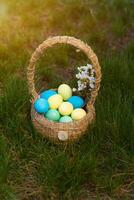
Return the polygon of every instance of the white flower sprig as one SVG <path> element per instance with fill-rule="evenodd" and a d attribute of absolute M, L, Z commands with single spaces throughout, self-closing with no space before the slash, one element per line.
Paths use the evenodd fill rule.
<path fill-rule="evenodd" d="M 94 90 L 95 84 L 95 70 L 94 70 L 92 65 L 90 64 L 85 65 L 87 66 L 83 66 L 76 68 L 78 69 L 78 73 L 76 74 L 77 82 L 77 87 L 79 88 L 73 88 L 73 91 L 82 91 L 86 89 L 88 89 L 90 92 L 93 88 Z"/>

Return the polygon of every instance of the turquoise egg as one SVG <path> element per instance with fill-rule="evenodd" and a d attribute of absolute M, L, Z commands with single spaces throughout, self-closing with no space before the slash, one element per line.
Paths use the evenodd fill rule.
<path fill-rule="evenodd" d="M 50 109 L 46 114 L 45 116 L 48 120 L 53 121 L 58 121 L 60 119 L 60 115 L 58 111 L 55 109 Z"/>
<path fill-rule="evenodd" d="M 69 116 L 64 116 L 60 118 L 59 122 L 65 122 L 63 123 L 72 122 L 73 121 L 71 117 Z"/>
<path fill-rule="evenodd" d="M 82 108 L 84 106 L 85 102 L 86 101 L 82 100 L 84 99 L 78 96 L 73 96 L 69 98 L 68 101 L 69 102 L 73 105 L 74 108 Z"/>
<path fill-rule="evenodd" d="M 47 112 L 49 108 L 49 105 L 47 100 L 42 98 L 40 98 L 36 100 L 34 104 L 34 107 L 36 111 L 37 112 L 41 114 L 43 114 Z"/>
<path fill-rule="evenodd" d="M 41 93 L 40 96 L 40 97 L 48 100 L 48 98 L 52 96 L 53 95 L 57 94 L 57 92 L 53 90 L 49 89 L 51 90 L 47 90 Z"/>

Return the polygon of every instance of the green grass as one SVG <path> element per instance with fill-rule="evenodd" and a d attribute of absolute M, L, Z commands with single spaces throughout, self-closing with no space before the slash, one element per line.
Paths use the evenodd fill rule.
<path fill-rule="evenodd" d="M 133 30 L 134 26 L 133 21 L 133 1 L 129 0 L 100 0 L 83 1 L 81 0 L 51 0 L 43 1 L 29 0 L 25 1 L 9 0 L 1 1 L 0 2 L 0 40 L 1 44 L 0 49 L 0 155 L 0 200 L 47 200 L 51 199 L 62 200 L 77 200 L 93 199 L 97 200 L 110 199 L 122 199 L 127 200 L 134 198 L 134 88 L 134 53 Z M 90 44 L 98 56 L 102 69 L 102 80 L 100 92 L 95 105 L 97 114 L 95 126 L 90 130 L 87 130 L 87 134 L 77 142 L 66 147 L 57 146 L 42 138 L 34 129 L 31 123 L 30 116 L 30 106 L 26 75 L 26 69 L 31 54 L 38 45 L 46 38 L 57 34 L 62 35 L 66 34 L 75 36 Z M 73 47 L 59 46 L 52 49 L 47 50 L 38 63 L 35 77 L 38 90 L 48 87 L 55 87 L 65 80 L 69 83 L 74 84 L 74 77 L 75 67 L 88 62 L 86 57 L 81 53 L 76 53 Z"/>

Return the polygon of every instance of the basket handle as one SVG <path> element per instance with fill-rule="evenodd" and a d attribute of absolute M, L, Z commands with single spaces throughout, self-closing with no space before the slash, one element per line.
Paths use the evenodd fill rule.
<path fill-rule="evenodd" d="M 99 64 L 98 59 L 96 55 L 93 51 L 90 46 L 80 40 L 73 37 L 65 36 L 57 36 L 55 37 L 49 38 L 43 42 L 43 43 L 38 46 L 32 55 L 30 60 L 29 65 L 27 69 L 27 76 L 28 82 L 29 92 L 32 96 L 32 101 L 33 101 L 39 96 L 37 92 L 36 91 L 34 81 L 35 68 L 35 64 L 43 53 L 46 48 L 51 47 L 56 44 L 59 43 L 69 44 L 79 49 L 84 52 L 91 61 L 94 69 L 95 69 L 96 79 L 95 88 L 92 90 L 90 99 L 87 104 L 89 106 L 94 104 L 100 87 L 101 75 L 101 68 Z"/>

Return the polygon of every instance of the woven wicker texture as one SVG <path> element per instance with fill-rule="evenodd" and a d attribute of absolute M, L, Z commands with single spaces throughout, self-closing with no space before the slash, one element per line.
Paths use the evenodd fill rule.
<path fill-rule="evenodd" d="M 55 37 L 49 38 L 42 43 L 38 47 L 32 55 L 30 61 L 29 65 L 27 69 L 27 75 L 29 91 L 30 94 L 32 99 L 32 103 L 31 116 L 33 123 L 38 132 L 39 132 L 44 136 L 57 143 L 65 143 L 71 141 L 78 138 L 85 133 L 86 129 L 90 123 L 91 125 L 95 118 L 95 113 L 94 104 L 100 87 L 101 75 L 101 69 L 96 55 L 91 48 L 91 47 L 86 44 L 80 40 L 73 37 L 63 36 L 57 36 Z M 43 115 L 39 115 L 33 108 L 33 104 L 36 99 L 38 98 L 39 94 L 36 92 L 34 80 L 35 69 L 35 65 L 38 60 L 43 53 L 46 48 L 54 46 L 56 44 L 62 44 L 62 43 L 71 45 L 84 52 L 86 55 L 91 61 L 94 69 L 95 69 L 95 73 L 96 79 L 95 88 L 92 90 L 90 98 L 88 102 L 87 103 L 87 115 L 83 118 L 80 120 L 73 122 L 65 123 L 51 122 L 46 119 Z"/>

